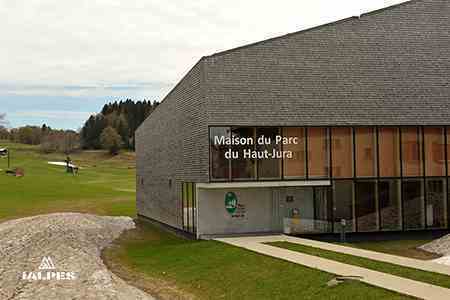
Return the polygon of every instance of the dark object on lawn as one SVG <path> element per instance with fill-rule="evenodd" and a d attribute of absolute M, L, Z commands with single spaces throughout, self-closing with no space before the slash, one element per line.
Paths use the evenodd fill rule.
<path fill-rule="evenodd" d="M 363 278 L 364 277 L 358 276 L 341 276 L 334 278 L 328 282 L 327 281 L 327 286 L 332 287 L 330 286 L 335 286 L 346 281 L 355 280 L 359 280 Z"/>
<path fill-rule="evenodd" d="M 25 175 L 24 170 L 23 168 L 17 168 L 13 169 L 10 169 L 6 170 L 6 174 L 7 174 L 17 177 L 23 177 Z"/>
<path fill-rule="evenodd" d="M 8 152 L 8 149 L 4 148 L 0 148 L 0 156 L 5 157 L 3 156 L 7 156 Z"/>
<path fill-rule="evenodd" d="M 78 166 L 74 165 L 70 157 L 71 156 L 67 156 L 66 161 L 65 159 L 66 167 L 66 172 L 68 173 L 72 173 L 73 175 L 78 174 L 78 170 L 79 170 Z"/>

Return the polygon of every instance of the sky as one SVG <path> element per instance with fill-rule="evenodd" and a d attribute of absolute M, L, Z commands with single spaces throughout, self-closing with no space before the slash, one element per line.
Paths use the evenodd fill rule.
<path fill-rule="evenodd" d="M 10 127 L 47 124 L 53 128 L 70 129 L 79 129 L 90 114 L 99 112 L 106 102 L 125 99 L 160 101 L 201 57 L 242 45 L 331 22 L 403 2 L 398 0 L 297 0 L 271 1 L 261 0 L 193 1 L 171 0 L 0 0 L 0 114 L 5 113 Z"/>

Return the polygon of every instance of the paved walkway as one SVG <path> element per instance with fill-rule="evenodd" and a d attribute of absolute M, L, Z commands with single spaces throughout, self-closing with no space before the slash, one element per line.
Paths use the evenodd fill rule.
<path fill-rule="evenodd" d="M 253 251 L 262 254 L 278 258 L 330 273 L 342 276 L 355 276 L 360 277 L 360 281 L 376 286 L 404 294 L 423 299 L 437 300 L 441 299 L 446 300 L 450 299 L 450 289 L 445 288 L 372 270 L 310 255 L 264 244 L 265 243 L 279 241 L 286 241 L 354 255 L 361 256 L 373 259 L 391 262 L 392 259 L 398 259 L 398 256 L 388 255 L 385 256 L 375 252 L 357 249 L 319 242 L 309 240 L 290 237 L 282 235 L 277 235 L 279 236 L 220 238 L 216 240 Z M 421 269 L 426 268 L 426 270 L 434 269 L 442 271 L 441 273 L 448 274 L 439 264 L 433 263 L 423 264 L 417 264 Z M 414 260 L 407 259 L 408 266 L 412 266 Z M 394 263 L 401 265 L 398 260 Z"/>

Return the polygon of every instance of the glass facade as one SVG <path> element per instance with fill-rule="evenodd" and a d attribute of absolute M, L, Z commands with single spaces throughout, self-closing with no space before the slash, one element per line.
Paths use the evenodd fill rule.
<path fill-rule="evenodd" d="M 283 160 L 283 177 L 288 179 L 305 178 L 306 176 L 306 147 L 305 128 L 299 127 L 287 127 L 282 129 L 284 137 L 288 138 L 293 138 L 298 137 L 298 143 L 291 143 L 283 146 L 283 150 L 290 151 L 292 152 L 293 156 L 290 160 Z"/>
<path fill-rule="evenodd" d="M 263 144 L 257 144 L 256 150 L 260 151 L 268 151 L 268 153 L 272 153 L 275 150 L 281 150 L 281 145 L 276 143 L 276 136 L 280 136 L 280 129 L 275 127 L 270 128 L 256 128 L 256 136 L 257 140 L 265 139 Z M 259 179 L 281 179 L 281 159 L 272 157 L 265 159 L 260 159 L 257 161 L 258 167 L 257 166 L 258 176 Z"/>
<path fill-rule="evenodd" d="M 313 196 L 316 206 L 315 219 L 331 232 L 339 232 L 342 218 L 346 220 L 347 231 L 365 232 L 378 231 L 417 230 L 432 228 L 449 228 L 450 209 L 448 203 L 450 195 L 448 177 L 450 166 L 450 126 L 367 126 L 365 127 L 210 127 L 210 180 L 215 181 L 330 180 L 332 186 Z M 232 159 L 225 158 L 225 153 L 230 150 L 241 153 L 250 148 L 258 152 L 289 152 L 290 156 L 283 155 L 267 158 L 260 157 Z M 244 138 L 253 138 L 254 145 L 213 145 L 216 135 Z M 270 138 L 267 143 L 259 144 L 258 139 Z M 278 137 L 291 142 L 276 142 Z"/>
<path fill-rule="evenodd" d="M 328 131 L 328 128 L 307 128 L 307 154 L 308 176 L 311 178 L 324 178 L 328 177 L 329 163 Z"/>
<path fill-rule="evenodd" d="M 182 211 L 182 226 L 184 231 L 194 234 L 196 233 L 196 221 L 197 217 L 196 208 L 196 188 L 195 183 L 189 182 L 183 182 L 182 185 L 181 195 L 182 195 L 181 203 L 182 203 L 181 207 Z"/>

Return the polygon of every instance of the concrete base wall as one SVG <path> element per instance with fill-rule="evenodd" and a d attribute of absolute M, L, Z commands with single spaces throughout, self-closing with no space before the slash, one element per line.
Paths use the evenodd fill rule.
<path fill-rule="evenodd" d="M 283 232 L 283 218 L 289 216 L 289 211 L 296 208 L 300 213 L 301 219 L 313 219 L 312 188 L 263 188 L 198 189 L 197 194 L 197 201 L 198 224 L 197 230 L 199 238 L 205 238 L 212 236 L 252 233 L 279 232 Z M 229 192 L 234 192 L 238 199 L 238 203 L 239 207 L 235 213 L 230 213 L 225 206 L 225 195 Z"/>
<path fill-rule="evenodd" d="M 206 235 L 234 234 L 256 232 L 269 232 L 273 231 L 274 227 L 272 191 L 270 188 L 256 188 L 254 189 L 215 189 L 213 190 L 199 189 L 197 194 L 198 208 L 198 227 L 197 231 L 199 236 Z M 232 191 L 237 195 L 239 205 L 242 205 L 239 213 L 231 214 L 226 210 L 224 201 L 226 193 Z"/>

